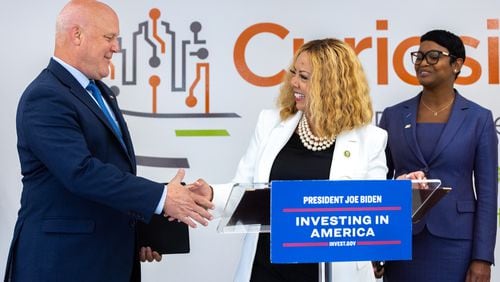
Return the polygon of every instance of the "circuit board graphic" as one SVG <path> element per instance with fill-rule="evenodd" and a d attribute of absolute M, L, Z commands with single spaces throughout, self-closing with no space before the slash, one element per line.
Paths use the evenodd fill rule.
<path fill-rule="evenodd" d="M 174 30 L 170 22 L 161 20 L 161 11 L 155 7 L 149 10 L 149 19 L 139 23 L 136 30 L 118 38 L 121 48 L 111 64 L 109 77 L 111 88 L 116 95 L 120 95 L 120 102 L 123 114 L 130 117 L 156 119 L 165 119 L 170 126 L 177 124 L 179 119 L 241 118 L 238 114 L 229 112 L 225 113 L 211 111 L 210 74 L 209 50 L 207 46 L 207 40 L 202 37 L 203 24 L 198 21 L 193 21 L 189 26 L 189 31 L 181 34 L 188 39 L 179 38 L 179 33 Z M 137 156 L 138 165 L 176 168 L 181 167 L 189 168 L 188 158 L 173 158 L 153 156 Z M 224 137 L 231 136 L 226 128 L 208 128 L 190 129 L 177 128 L 173 129 L 177 138 Z M 124 42 L 125 37 L 129 42 Z"/>

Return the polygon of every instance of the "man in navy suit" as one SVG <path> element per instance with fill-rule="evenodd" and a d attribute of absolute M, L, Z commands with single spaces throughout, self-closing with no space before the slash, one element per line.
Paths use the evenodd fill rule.
<path fill-rule="evenodd" d="M 192 191 L 180 185 L 185 173 L 181 169 L 167 186 L 136 176 L 136 162 L 129 132 L 114 95 L 100 79 L 108 75 L 111 58 L 119 49 L 117 38 L 119 31 L 117 14 L 108 6 L 96 1 L 75 0 L 68 3 L 61 11 L 57 19 L 55 52 L 47 68 L 27 87 L 20 100 L 17 113 L 18 150 L 23 178 L 23 188 L 20 208 L 8 259 L 5 281 L 139 281 L 140 277 L 137 272 L 140 257 L 144 260 L 160 259 L 159 255 L 148 248 L 139 249 L 136 245 L 135 224 L 138 220 L 148 222 L 153 214 L 163 214 L 195 227 L 197 222 L 206 225 L 213 216 L 205 209 L 213 207 L 210 201 L 211 191 L 204 190 Z M 94 82 L 98 90 L 87 88 L 90 82 Z M 100 96 L 93 96 L 95 90 Z"/>

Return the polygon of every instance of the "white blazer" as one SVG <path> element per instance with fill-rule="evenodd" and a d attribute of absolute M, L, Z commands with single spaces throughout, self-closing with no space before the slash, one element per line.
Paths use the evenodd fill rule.
<path fill-rule="evenodd" d="M 387 171 L 385 153 L 385 148 L 387 141 L 387 134 L 384 130 L 372 125 L 368 125 L 339 134 L 336 139 L 329 179 L 333 180 L 348 179 L 386 179 Z M 240 160 L 233 183 L 269 182 L 270 171 L 275 158 L 291 137 L 295 130 L 302 115 L 301 111 L 285 121 L 281 121 L 278 110 L 263 110 L 259 116 L 255 132 L 245 154 Z M 361 262 L 341 262 L 333 264 L 333 281 L 338 282 L 356 282 L 375 281 L 371 262 L 365 261 Z M 242 253 L 234 280 L 240 282 L 246 282 L 250 280 L 252 267 L 259 235 L 255 233 L 248 233 L 245 238 L 243 245 Z M 214 186 L 214 203 L 217 208 L 223 208 L 228 198 L 232 184 Z"/>

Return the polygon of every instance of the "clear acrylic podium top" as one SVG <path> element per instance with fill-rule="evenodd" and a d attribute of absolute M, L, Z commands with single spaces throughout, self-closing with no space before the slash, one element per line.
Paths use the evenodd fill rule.
<path fill-rule="evenodd" d="M 270 191 L 271 185 L 268 183 L 239 183 L 234 184 L 220 222 L 217 228 L 218 232 L 225 233 L 265 233 L 270 232 Z M 412 222 L 416 223 L 445 195 L 452 189 L 445 187 L 441 187 L 441 181 L 437 179 L 428 179 L 426 180 L 412 180 Z"/>

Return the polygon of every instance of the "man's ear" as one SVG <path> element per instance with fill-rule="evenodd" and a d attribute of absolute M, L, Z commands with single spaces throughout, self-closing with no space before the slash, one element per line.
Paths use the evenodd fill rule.
<path fill-rule="evenodd" d="M 78 46 L 81 44 L 82 38 L 82 30 L 80 26 L 76 25 L 71 28 L 70 33 L 71 42 L 76 45 Z"/>

